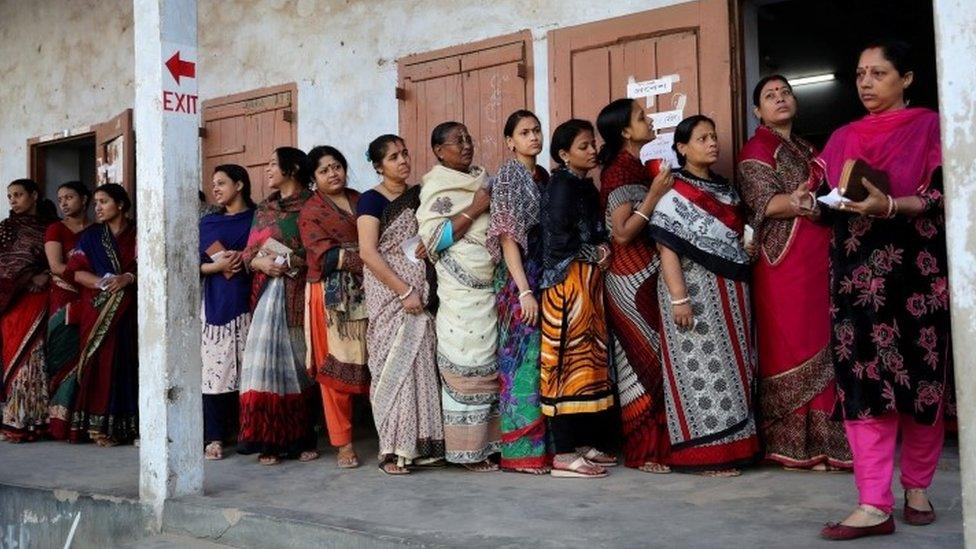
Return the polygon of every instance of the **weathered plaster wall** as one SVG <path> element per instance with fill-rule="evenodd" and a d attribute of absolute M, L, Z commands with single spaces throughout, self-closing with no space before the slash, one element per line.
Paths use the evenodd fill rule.
<path fill-rule="evenodd" d="M 535 108 L 548 128 L 548 58 L 545 33 L 555 28 L 604 19 L 677 3 L 673 0 L 617 0 L 608 3 L 585 0 L 494 0 L 490 3 L 453 0 L 199 0 L 199 87 L 201 100 L 293 81 L 298 84 L 298 141 L 301 148 L 329 142 L 343 149 L 353 163 L 353 184 L 362 187 L 372 184 L 372 173 L 363 157 L 367 143 L 378 134 L 397 131 L 396 58 L 531 28 L 535 40 L 533 55 L 535 83 Z M 0 182 L 26 175 L 26 139 L 100 122 L 133 105 L 134 85 L 132 2 L 128 0 L 39 0 L 35 2 L 0 0 L 0 167 Z"/>
<path fill-rule="evenodd" d="M 409 0 L 340 1 L 334 0 L 236 0 L 232 6 L 222 0 L 200 0 L 200 93 L 207 98 L 296 80 L 298 87 L 298 139 L 301 149 L 328 142 L 341 148 L 353 164 L 353 184 L 366 187 L 373 183 L 372 172 L 364 158 L 367 143 L 378 134 L 396 131 L 398 123 L 394 92 L 397 80 L 396 59 L 403 56 L 529 29 L 535 38 L 533 58 L 535 74 L 535 111 L 548 119 L 548 104 L 546 32 L 555 28 L 603 19 L 677 3 L 673 0 L 616 0 L 612 2 L 593 2 L 589 0 L 496 0 L 490 2 Z M 231 52 L 226 51 L 226 44 L 234 44 Z"/>
<path fill-rule="evenodd" d="M 5 182 L 27 175 L 26 142 L 29 138 L 102 122 L 132 106 L 134 65 L 132 46 L 132 2 L 124 0 L 41 0 L 29 2 L 17 0 L 0 0 L 0 181 Z M 5 202 L 0 209 L 0 218 L 8 215 Z"/>

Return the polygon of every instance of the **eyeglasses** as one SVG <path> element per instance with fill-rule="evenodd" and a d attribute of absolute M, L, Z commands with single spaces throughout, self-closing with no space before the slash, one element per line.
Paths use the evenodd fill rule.
<path fill-rule="evenodd" d="M 447 141 L 443 144 L 449 146 L 454 146 L 462 148 L 466 145 L 473 146 L 474 142 L 470 135 L 465 135 L 457 140 L 451 141 Z"/>

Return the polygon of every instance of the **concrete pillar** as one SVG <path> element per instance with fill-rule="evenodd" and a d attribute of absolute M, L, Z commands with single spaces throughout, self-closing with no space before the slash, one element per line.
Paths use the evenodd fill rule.
<path fill-rule="evenodd" d="M 140 447 L 140 497 L 153 506 L 159 518 L 166 498 L 202 492 L 203 466 L 198 256 L 198 192 L 201 176 L 198 129 L 200 122 L 196 97 L 197 0 L 134 0 L 135 79 L 136 83 L 135 124 L 137 135 L 137 196 L 139 257 Z"/>
<path fill-rule="evenodd" d="M 953 345 L 958 413 L 965 542 L 966 547 L 976 547 L 976 73 L 972 62 L 976 57 L 976 4 L 969 0 L 935 0 L 934 8 L 944 175 Z"/>

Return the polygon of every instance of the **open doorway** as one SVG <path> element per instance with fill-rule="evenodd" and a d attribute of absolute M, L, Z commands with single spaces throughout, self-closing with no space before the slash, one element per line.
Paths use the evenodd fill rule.
<path fill-rule="evenodd" d="M 89 188 L 94 189 L 96 182 L 96 138 L 94 132 L 36 145 L 32 146 L 32 175 L 41 187 L 45 196 L 57 203 L 57 186 L 68 181 L 80 181 Z"/>
<path fill-rule="evenodd" d="M 821 148 L 835 129 L 866 114 L 856 93 L 855 70 L 859 51 L 868 43 L 879 38 L 895 38 L 912 43 L 917 63 L 914 82 L 908 93 L 911 105 L 936 109 L 938 104 L 932 0 L 822 0 L 815 2 L 800 0 L 744 0 L 740 5 L 743 72 L 740 109 L 744 109 L 746 138 L 754 133 L 758 122 L 752 114 L 752 89 L 762 76 L 778 73 L 795 82 L 798 78 L 822 76 L 824 81 L 793 86 L 800 108 L 794 131 Z"/>

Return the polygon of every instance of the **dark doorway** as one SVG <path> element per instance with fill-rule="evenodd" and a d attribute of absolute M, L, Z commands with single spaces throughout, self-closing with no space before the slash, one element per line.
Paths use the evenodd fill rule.
<path fill-rule="evenodd" d="M 32 146 L 32 153 L 34 157 L 32 175 L 42 188 L 45 196 L 57 203 L 57 187 L 67 181 L 80 181 L 93 190 L 96 182 L 96 140 L 95 133 L 80 136 Z"/>
<path fill-rule="evenodd" d="M 914 82 L 908 93 L 911 105 L 937 109 L 936 64 L 932 4 L 931 0 L 820 0 L 813 2 L 802 0 L 746 0 L 742 12 L 743 18 L 745 81 L 742 100 L 746 103 L 749 136 L 755 130 L 755 120 L 752 114 L 751 91 L 759 77 L 779 72 L 791 80 L 802 77 L 832 74 L 835 80 L 798 86 L 794 90 L 800 108 L 795 131 L 821 148 L 837 127 L 865 115 L 865 111 L 856 93 L 855 70 L 859 53 L 865 45 L 880 38 L 895 38 L 912 43 L 917 65 Z"/>

